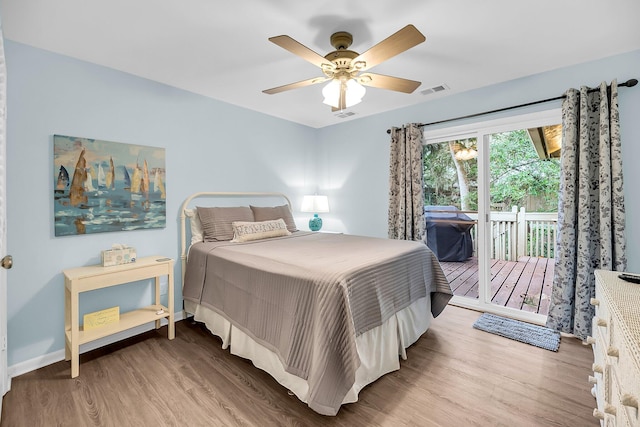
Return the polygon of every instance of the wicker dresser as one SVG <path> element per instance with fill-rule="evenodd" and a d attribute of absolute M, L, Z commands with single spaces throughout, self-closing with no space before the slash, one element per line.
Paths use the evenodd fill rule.
<path fill-rule="evenodd" d="M 618 278 L 618 272 L 598 270 L 595 272 L 596 284 L 596 297 L 590 301 L 595 307 L 592 335 L 587 341 L 593 345 L 594 356 L 593 373 L 588 379 L 593 385 L 592 394 L 596 397 L 597 407 L 594 411 L 594 416 L 600 420 L 602 426 L 623 426 L 640 427 L 639 401 L 640 397 L 640 284 L 629 283 Z"/>

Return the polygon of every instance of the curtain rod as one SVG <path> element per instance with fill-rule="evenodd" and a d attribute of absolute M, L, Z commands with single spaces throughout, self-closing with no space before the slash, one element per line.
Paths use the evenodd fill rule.
<path fill-rule="evenodd" d="M 480 116 L 514 109 L 548 102 L 563 99 L 567 96 L 563 95 L 557 97 L 541 100 L 493 110 L 447 119 L 442 120 L 429 123 L 420 124 L 417 126 L 422 127 L 454 121 L 464 119 L 476 117 Z M 638 81 L 637 79 L 630 79 L 625 82 L 618 84 L 618 87 L 632 87 L 637 85 Z M 598 91 L 600 88 L 593 88 L 588 90 L 591 92 Z M 391 134 L 391 129 L 387 129 L 386 133 Z"/>

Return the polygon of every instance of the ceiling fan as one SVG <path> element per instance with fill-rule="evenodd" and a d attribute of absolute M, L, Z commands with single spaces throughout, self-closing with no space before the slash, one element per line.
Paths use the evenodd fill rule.
<path fill-rule="evenodd" d="M 324 103 L 332 106 L 332 111 L 342 110 L 358 103 L 364 94 L 366 86 L 406 93 L 412 93 L 422 82 L 367 72 L 367 70 L 425 41 L 426 37 L 412 25 L 408 25 L 361 54 L 347 49 L 353 42 L 352 34 L 343 31 L 332 34 L 330 38 L 331 45 L 336 49 L 323 57 L 287 35 L 282 35 L 269 38 L 270 41 L 320 68 L 325 76 L 308 79 L 262 91 L 267 94 L 274 94 L 311 85 L 331 81 L 322 91 L 325 98 Z"/>

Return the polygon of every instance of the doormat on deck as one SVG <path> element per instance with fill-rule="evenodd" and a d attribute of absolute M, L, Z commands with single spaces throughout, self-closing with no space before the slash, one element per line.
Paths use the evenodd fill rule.
<path fill-rule="evenodd" d="M 474 328 L 498 335 L 552 351 L 558 351 L 560 343 L 560 333 L 548 328 L 498 316 L 487 313 L 483 313 L 480 317 L 473 325 Z"/>

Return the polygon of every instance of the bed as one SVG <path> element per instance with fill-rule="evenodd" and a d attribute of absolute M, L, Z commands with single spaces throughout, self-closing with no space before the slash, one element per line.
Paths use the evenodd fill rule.
<path fill-rule="evenodd" d="M 297 230 L 289 199 L 281 193 L 215 193 L 201 192 L 187 197 L 181 208 L 181 237 L 184 310 L 221 339 L 223 348 L 229 348 L 231 353 L 250 360 L 257 367 L 267 372 L 315 411 L 324 415 L 336 415 L 341 405 L 357 401 L 360 390 L 386 373 L 399 369 L 399 357 L 406 358 L 406 349 L 427 330 L 433 317 L 439 315 L 453 294 L 437 259 L 424 243 L 330 233 L 316 233 Z M 215 206 L 216 201 L 237 198 L 258 200 L 255 206 L 251 203 L 228 206 Z"/>

